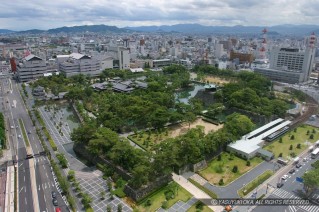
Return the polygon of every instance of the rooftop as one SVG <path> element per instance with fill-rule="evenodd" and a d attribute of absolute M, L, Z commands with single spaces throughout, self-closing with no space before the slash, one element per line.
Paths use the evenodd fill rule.
<path fill-rule="evenodd" d="M 238 140 L 234 143 L 229 144 L 229 147 L 240 151 L 245 153 L 250 154 L 260 148 L 260 145 L 267 136 L 288 125 L 292 122 L 290 121 L 284 121 L 284 119 L 279 118 L 245 135 L 239 140 Z"/>

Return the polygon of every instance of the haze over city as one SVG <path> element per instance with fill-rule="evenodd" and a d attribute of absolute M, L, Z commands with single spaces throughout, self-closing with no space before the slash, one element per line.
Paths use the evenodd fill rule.
<path fill-rule="evenodd" d="M 270 26 L 282 24 L 317 24 L 319 3 L 318 1 L 299 0 L 266 0 L 262 1 L 250 0 L 227 0 L 223 1 L 213 0 L 179 0 L 173 1 L 165 0 L 161 1 L 153 0 L 121 0 L 117 1 L 109 0 L 72 0 L 38 1 L 32 0 L 27 2 L 23 0 L 15 0 L 13 1 L 2 1 L 0 5 L 0 28 L 14 30 L 41 29 L 47 29 L 65 26 L 86 25 L 98 24 L 113 25 L 120 27 L 131 26 L 168 25 L 187 23 L 196 23 L 209 26 L 232 26 L 236 25 L 255 26 Z"/>

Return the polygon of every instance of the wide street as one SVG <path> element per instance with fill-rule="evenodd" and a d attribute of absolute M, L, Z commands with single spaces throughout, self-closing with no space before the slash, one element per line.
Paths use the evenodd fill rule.
<path fill-rule="evenodd" d="M 39 153 L 44 151 L 37 136 L 35 129 L 27 112 L 16 85 L 14 81 L 12 81 L 7 78 L 2 78 L 1 82 L 4 96 L 3 100 L 5 104 L 4 111 L 8 116 L 10 124 L 9 134 L 17 150 L 18 161 L 17 165 L 18 169 L 18 210 L 30 212 L 36 211 L 33 205 L 30 174 L 29 160 L 26 160 L 26 147 L 19 124 L 19 118 L 23 121 L 31 147 L 35 156 L 34 160 L 36 183 L 36 191 L 38 196 L 39 210 L 51 212 L 55 211 L 55 208 L 52 203 L 51 191 L 55 191 L 59 194 L 56 189 L 51 170 L 50 165 L 46 156 L 40 156 Z M 58 196 L 58 202 L 61 209 L 68 210 L 60 194 Z"/>

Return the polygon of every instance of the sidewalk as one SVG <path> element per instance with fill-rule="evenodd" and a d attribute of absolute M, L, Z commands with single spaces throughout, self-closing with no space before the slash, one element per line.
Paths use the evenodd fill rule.
<path fill-rule="evenodd" d="M 172 175 L 173 180 L 189 192 L 197 199 L 202 201 L 203 200 L 211 199 L 211 197 L 201 190 L 194 185 L 181 175 L 176 175 L 174 172 Z M 221 206 L 215 206 L 209 205 L 207 206 L 215 212 L 221 212 L 223 211 L 223 207 Z"/>

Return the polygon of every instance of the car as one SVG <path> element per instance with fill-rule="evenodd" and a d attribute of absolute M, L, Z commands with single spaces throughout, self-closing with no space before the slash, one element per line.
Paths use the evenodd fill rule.
<path fill-rule="evenodd" d="M 281 182 L 279 183 L 277 183 L 277 188 L 280 188 L 285 184 Z"/>
<path fill-rule="evenodd" d="M 288 175 L 283 175 L 281 179 L 284 180 L 286 180 L 288 177 Z"/>
<path fill-rule="evenodd" d="M 31 134 L 31 131 L 28 131 L 28 134 Z"/>
<path fill-rule="evenodd" d="M 52 190 L 51 195 L 53 199 L 57 197 L 57 195 L 55 191 L 53 191 Z"/>
<path fill-rule="evenodd" d="M 57 207 L 55 211 L 57 212 L 61 212 L 61 209 Z"/>
<path fill-rule="evenodd" d="M 307 158 L 303 158 L 303 162 L 306 162 L 307 160 Z"/>
<path fill-rule="evenodd" d="M 53 197 L 52 202 L 54 206 L 58 206 L 58 202 L 56 198 L 54 198 Z"/>
<path fill-rule="evenodd" d="M 293 174 L 295 171 L 295 169 L 292 169 L 288 172 L 291 174 Z"/>
<path fill-rule="evenodd" d="M 21 135 L 18 135 L 18 138 L 21 138 Z"/>
<path fill-rule="evenodd" d="M 302 165 L 301 164 L 297 164 L 296 167 L 296 168 L 300 168 Z"/>
<path fill-rule="evenodd" d="M 14 126 L 9 127 L 12 129 L 14 129 Z"/>

